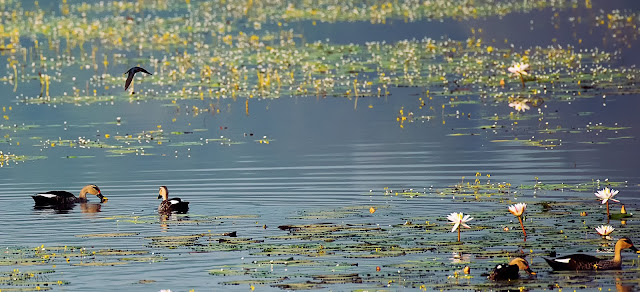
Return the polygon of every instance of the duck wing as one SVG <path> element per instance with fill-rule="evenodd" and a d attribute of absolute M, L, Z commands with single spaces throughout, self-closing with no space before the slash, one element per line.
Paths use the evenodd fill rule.
<path fill-rule="evenodd" d="M 594 269 L 594 264 L 595 264 L 603 260 L 594 256 L 583 254 L 575 254 L 552 259 L 544 258 L 547 263 L 555 270 L 590 270 Z"/>
<path fill-rule="evenodd" d="M 38 193 L 32 196 L 36 205 L 48 205 L 63 204 L 67 203 L 74 202 L 76 198 L 72 193 L 65 191 L 47 191 L 49 192 Z"/>
<path fill-rule="evenodd" d="M 181 199 L 176 197 L 177 198 L 172 198 L 168 200 L 171 204 L 176 205 L 174 204 L 186 203 L 188 202 L 182 202 L 182 200 Z"/>
<path fill-rule="evenodd" d="M 188 210 L 189 206 L 189 202 L 183 201 L 179 198 L 174 198 L 167 200 L 170 204 L 170 208 L 172 212 L 182 213 L 186 213 Z"/>

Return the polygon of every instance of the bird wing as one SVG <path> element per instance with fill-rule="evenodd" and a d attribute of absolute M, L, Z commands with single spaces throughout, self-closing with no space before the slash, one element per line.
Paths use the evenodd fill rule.
<path fill-rule="evenodd" d="M 71 193 L 66 191 L 49 191 L 47 192 L 46 192 L 35 194 L 37 196 L 41 196 L 50 198 L 57 197 L 66 198 L 70 197 L 74 197 L 75 196 Z"/>
<path fill-rule="evenodd" d="M 559 258 L 554 259 L 557 261 L 560 259 L 564 259 L 569 261 L 580 262 L 589 263 L 593 263 L 597 262 L 602 260 L 601 259 L 597 257 L 589 255 L 583 254 L 576 254 L 572 255 L 566 256 Z"/>
<path fill-rule="evenodd" d="M 131 83 L 133 79 L 135 73 L 134 73 L 131 71 L 129 71 L 128 74 L 127 81 L 126 79 L 125 86 L 125 91 L 127 90 Z"/>
<path fill-rule="evenodd" d="M 137 71 L 139 72 L 143 72 L 148 74 L 150 75 L 154 75 L 143 68 L 141 67 L 137 67 Z"/>

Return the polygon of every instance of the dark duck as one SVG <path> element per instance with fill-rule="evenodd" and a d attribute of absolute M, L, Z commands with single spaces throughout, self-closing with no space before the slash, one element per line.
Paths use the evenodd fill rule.
<path fill-rule="evenodd" d="M 141 67 L 133 67 L 123 74 L 128 74 L 125 84 L 125 92 L 131 84 L 136 73 L 141 72 L 151 75 L 154 75 Z"/>
<path fill-rule="evenodd" d="M 168 199 L 168 194 L 169 194 L 168 190 L 166 186 L 160 186 L 158 198 L 164 200 L 160 204 L 158 208 L 158 212 L 163 213 L 170 213 L 174 212 L 179 213 L 186 213 L 189 207 L 188 206 L 189 202 L 183 201 L 179 198 L 174 198 Z"/>
<path fill-rule="evenodd" d="M 528 263 L 525 259 L 521 258 L 516 258 L 507 264 L 501 264 L 496 266 L 488 278 L 495 281 L 507 281 L 519 279 L 519 271 L 523 270 L 530 275 L 535 275 L 536 273 L 531 270 Z"/>
<path fill-rule="evenodd" d="M 602 259 L 594 256 L 583 254 L 576 254 L 550 259 L 545 257 L 545 261 L 555 270 L 608 270 L 621 269 L 622 261 L 621 251 L 628 248 L 638 253 L 638 250 L 629 238 L 623 237 L 617 241 L 615 247 L 614 258 L 610 260 L 608 259 Z"/>
<path fill-rule="evenodd" d="M 84 203 L 88 202 L 87 195 L 88 194 L 94 195 L 101 199 L 101 203 L 107 202 L 107 198 L 103 196 L 98 186 L 93 184 L 91 184 L 82 188 L 80 192 L 78 197 L 69 192 L 65 191 L 52 191 L 41 193 L 36 194 L 32 196 L 35 202 L 35 206 L 65 206 L 72 205 L 78 203 Z"/>

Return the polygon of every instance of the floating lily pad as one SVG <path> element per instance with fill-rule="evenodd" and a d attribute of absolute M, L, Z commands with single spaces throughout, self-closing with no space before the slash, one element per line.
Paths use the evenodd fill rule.
<path fill-rule="evenodd" d="M 76 237 L 91 238 L 97 238 L 116 237 L 127 237 L 139 235 L 139 233 L 101 233 L 97 234 L 85 234 L 75 235 Z"/>

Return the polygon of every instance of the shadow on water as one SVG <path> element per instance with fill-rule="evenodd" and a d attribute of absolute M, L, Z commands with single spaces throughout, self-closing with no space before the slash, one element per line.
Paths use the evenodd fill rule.
<path fill-rule="evenodd" d="M 96 203 L 73 203 L 71 204 L 45 205 L 34 205 L 33 210 L 40 211 L 37 213 L 42 213 L 69 214 L 73 210 L 79 205 L 81 213 L 96 213 L 101 212 L 102 204 Z"/>

